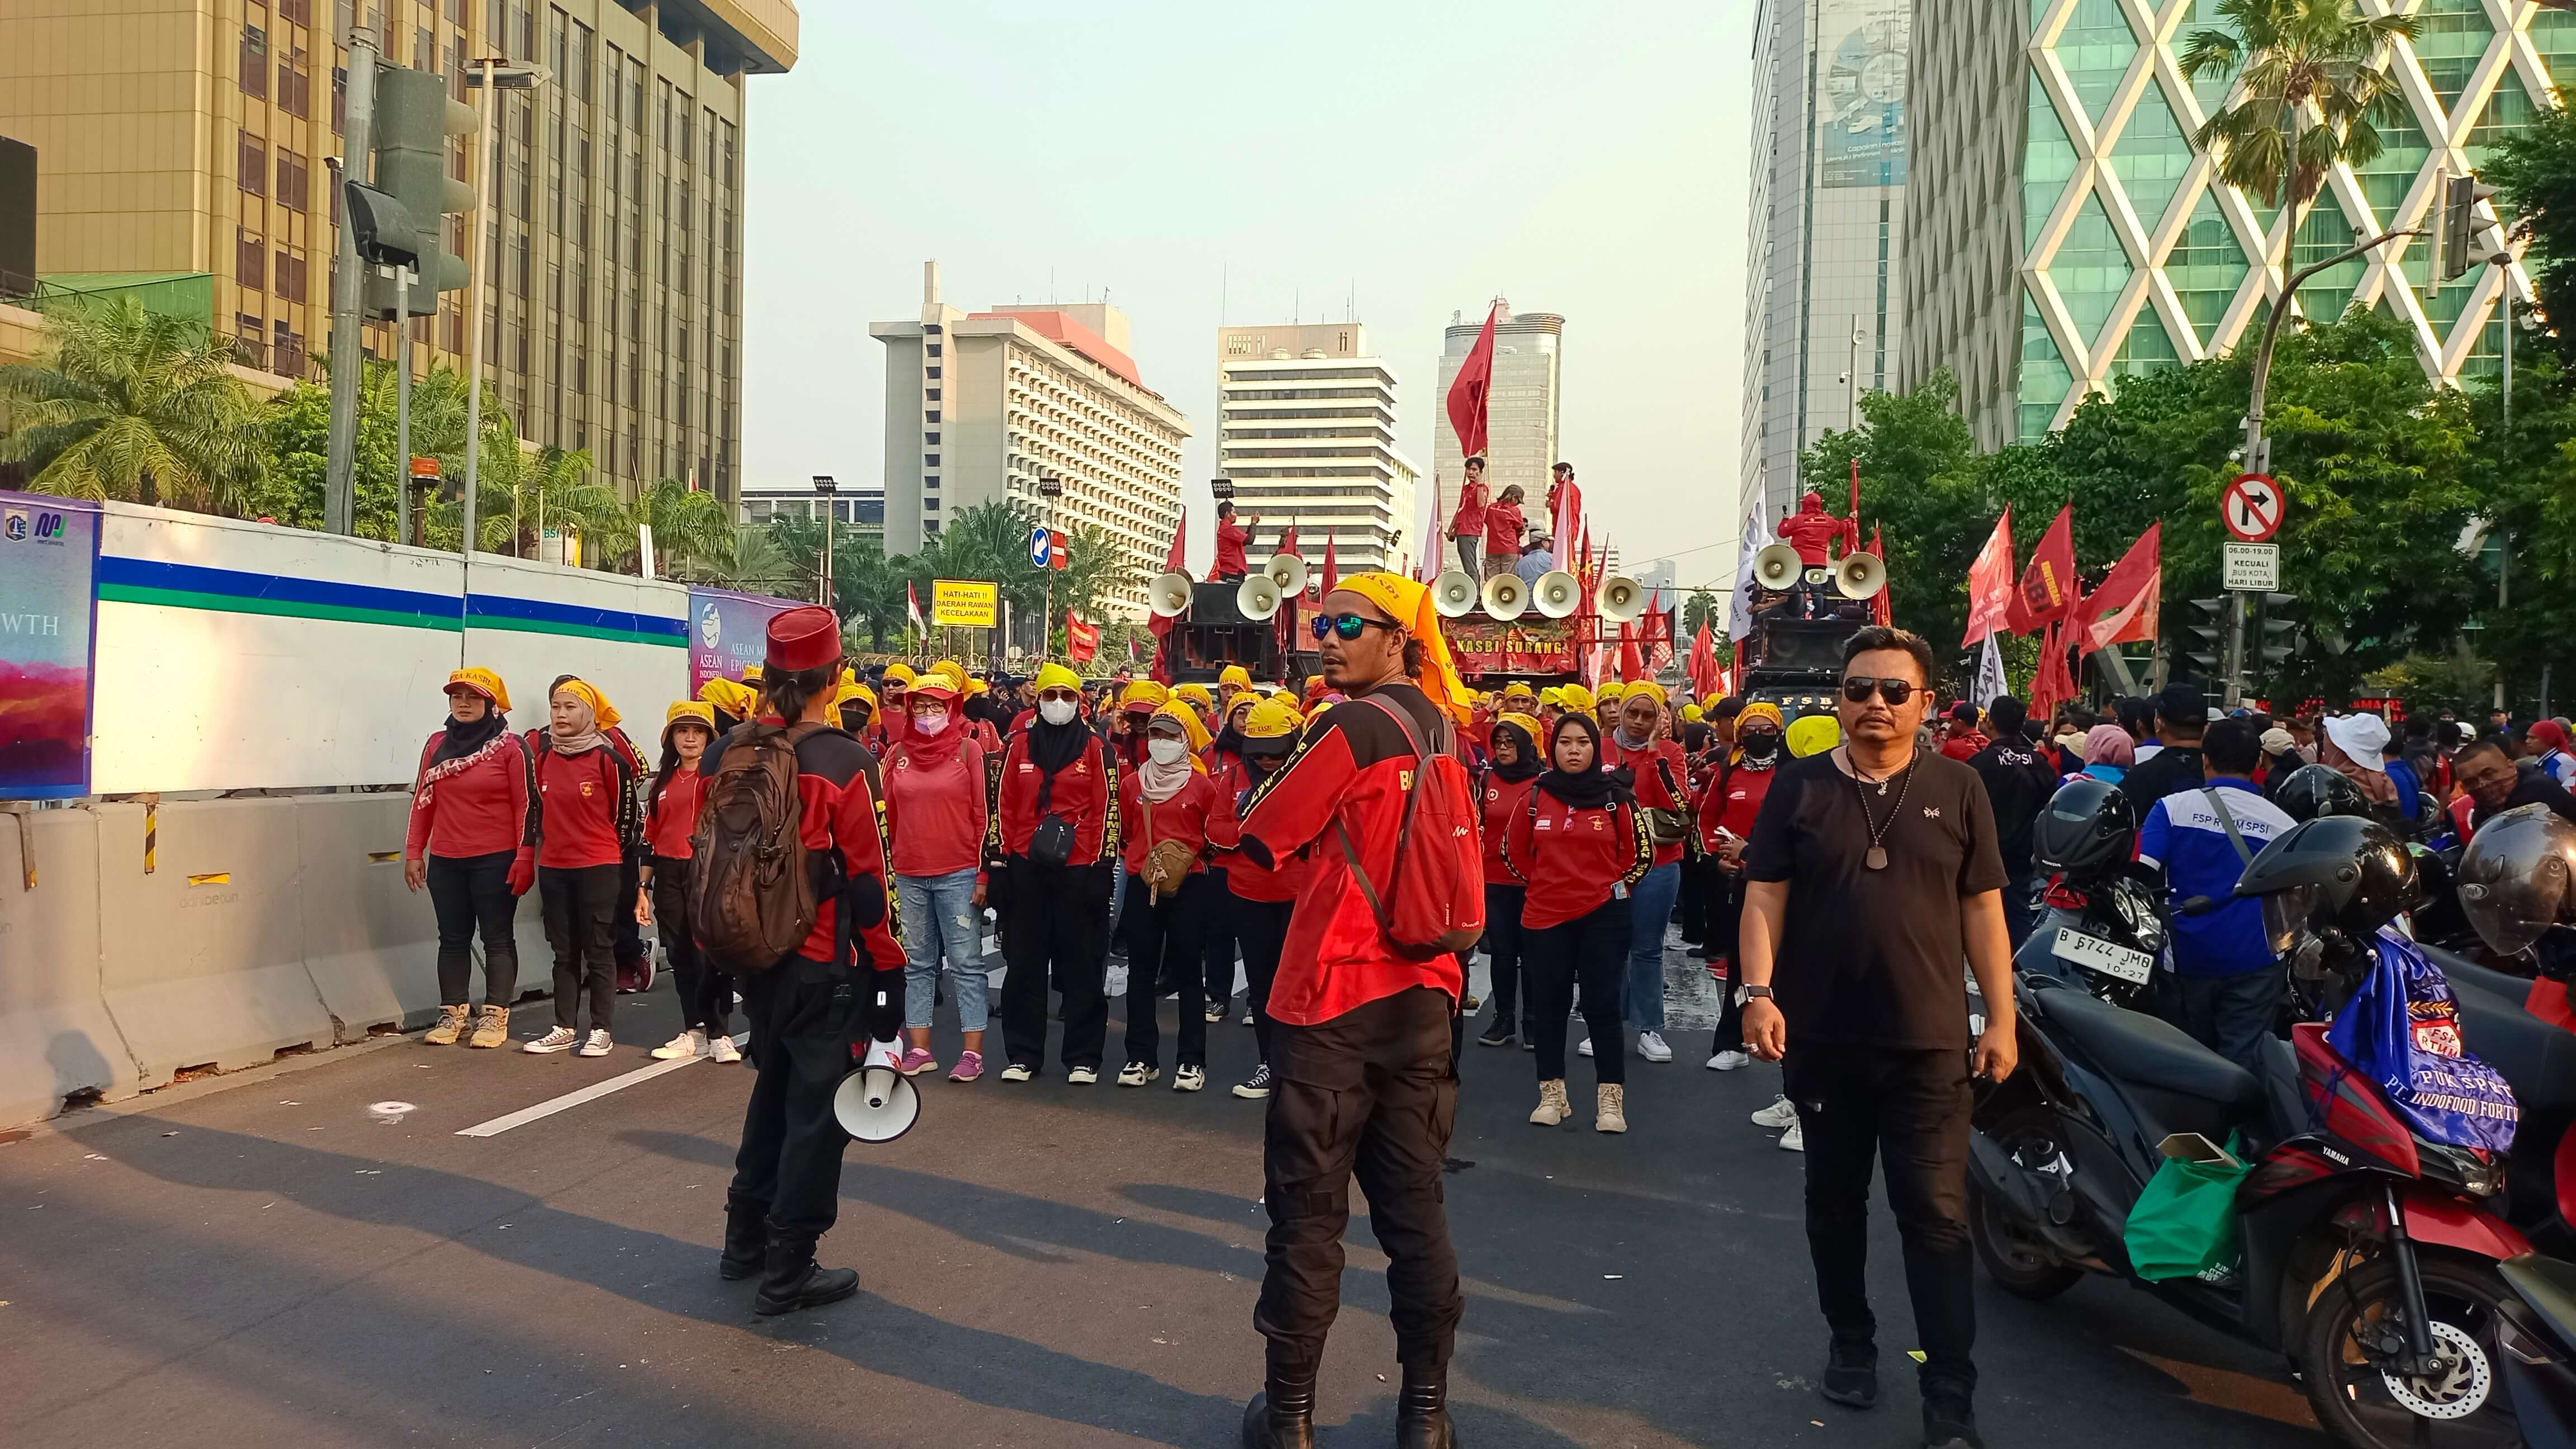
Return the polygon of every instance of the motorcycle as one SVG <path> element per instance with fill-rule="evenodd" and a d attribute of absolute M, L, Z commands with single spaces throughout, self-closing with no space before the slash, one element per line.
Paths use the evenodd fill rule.
<path fill-rule="evenodd" d="M 1973 1114 L 1969 1226 L 1977 1256 L 2002 1288 L 2035 1301 L 2059 1295 L 2090 1272 L 2129 1279 L 2209 1325 L 2287 1356 L 2321 1422 L 2345 1443 L 2376 1449 L 2451 1439 L 2503 1448 L 2516 1438 L 2511 1408 L 2499 1392 L 2494 1356 L 2509 1290 L 2495 1264 L 2531 1251 L 2530 1241 L 2497 1212 L 2506 1166 L 2491 1154 L 2415 1135 L 2373 1083 L 2327 1044 L 2325 1026 L 2309 1021 L 2266 1043 L 2259 1074 L 2224 1058 L 2158 1018 L 2109 1003 L 2049 972 L 2016 976 L 2022 1069 L 2002 1083 L 1981 1086 Z M 2368 954 L 2351 950 L 2398 916 L 2414 886 L 2406 854 L 2384 827 L 2362 819 L 2315 820 L 2283 834 L 2248 868 L 2239 893 L 2266 896 L 2268 926 L 2276 896 L 2333 925 L 2321 933 L 2302 918 L 2276 949 L 2345 942 L 2343 965 L 2356 976 Z M 2146 1280 L 2126 1252 L 2127 1220 L 2166 1155 L 2211 1158 L 2232 1141 L 2252 1165 L 2234 1193 L 2238 1256 L 2196 1277 Z"/>
<path fill-rule="evenodd" d="M 2139 820 L 2135 807 L 2117 788 L 2099 779 L 2080 777 L 2060 786 L 2033 825 L 2033 859 L 2050 874 L 2038 923 L 2015 952 L 2015 971 L 2055 977 L 2116 1005 L 2145 1010 L 2166 938 L 2166 921 L 2156 890 L 2138 874 L 2134 861 Z"/>
<path fill-rule="evenodd" d="M 2576 1264 L 2528 1254 L 2499 1264 L 2499 1273 L 2516 1296 L 2503 1305 L 2498 1338 L 2502 1376 L 2528 1449 L 2568 1449 L 2576 1444 Z"/>

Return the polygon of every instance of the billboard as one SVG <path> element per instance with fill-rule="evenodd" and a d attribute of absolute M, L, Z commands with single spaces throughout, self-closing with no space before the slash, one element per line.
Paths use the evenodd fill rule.
<path fill-rule="evenodd" d="M 1848 188 L 1903 185 L 1906 179 L 1906 114 L 1911 18 L 1908 6 L 1888 0 L 1827 0 L 1819 17 L 1820 41 L 1816 67 L 1817 178 L 1823 188 Z"/>
<path fill-rule="evenodd" d="M 1508 622 L 1470 616 L 1444 620 L 1442 625 L 1456 669 L 1462 676 L 1511 675 L 1573 675 L 1578 667 L 1573 619 L 1521 619 Z"/>
<path fill-rule="evenodd" d="M 89 793 L 94 644 L 95 574 L 101 515 L 97 505 L 53 496 L 0 492 L 0 799 L 75 798 Z"/>
<path fill-rule="evenodd" d="M 998 584 L 986 581 L 933 579 L 933 625 L 989 628 L 998 626 Z"/>
<path fill-rule="evenodd" d="M 689 587 L 690 692 L 692 697 L 712 677 L 740 681 L 748 667 L 759 665 L 764 657 L 768 622 L 774 615 L 803 605 L 793 601 L 698 586 Z"/>

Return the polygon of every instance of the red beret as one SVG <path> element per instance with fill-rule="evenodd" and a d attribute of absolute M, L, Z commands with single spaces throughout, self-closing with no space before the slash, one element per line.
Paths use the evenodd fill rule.
<path fill-rule="evenodd" d="M 837 665 L 843 656 L 839 623 L 833 611 L 820 606 L 807 606 L 785 611 L 770 618 L 767 629 L 765 663 L 768 671 L 804 671 Z"/>

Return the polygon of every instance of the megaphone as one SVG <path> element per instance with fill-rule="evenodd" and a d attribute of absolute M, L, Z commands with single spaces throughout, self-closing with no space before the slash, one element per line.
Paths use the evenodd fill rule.
<path fill-rule="evenodd" d="M 902 1075 L 894 1044 L 870 1040 L 862 1064 L 845 1075 L 833 1093 L 833 1112 L 843 1130 L 859 1141 L 881 1143 L 897 1139 L 915 1126 L 920 1114 L 920 1097 L 912 1081 Z"/>
<path fill-rule="evenodd" d="M 1834 583 L 1845 597 L 1857 600 L 1870 598 L 1882 590 L 1887 582 L 1885 565 L 1876 555 L 1855 552 L 1840 559 L 1834 567 Z"/>
<path fill-rule="evenodd" d="M 1487 614 L 1498 620 L 1510 620 L 1518 617 L 1530 605 L 1529 588 L 1517 575 L 1504 574 L 1487 581 L 1482 588 L 1482 603 Z"/>
<path fill-rule="evenodd" d="M 1148 603 L 1152 613 L 1159 617 L 1176 617 L 1188 611 L 1193 597 L 1193 582 L 1187 573 L 1176 571 L 1156 576 L 1148 586 Z"/>
<path fill-rule="evenodd" d="M 1257 621 L 1270 619 L 1281 606 L 1283 596 L 1280 586 L 1269 574 L 1252 574 L 1239 586 L 1236 598 L 1237 609 L 1244 618 Z"/>
<path fill-rule="evenodd" d="M 1796 587 L 1803 569 L 1803 562 L 1796 548 L 1787 544 L 1774 544 L 1761 549 L 1755 557 L 1753 565 L 1754 580 L 1763 588 L 1785 590 Z"/>
<path fill-rule="evenodd" d="M 1439 575 L 1432 587 L 1434 607 L 1443 617 L 1460 617 L 1472 611 L 1479 601 L 1479 591 L 1475 580 L 1463 571 L 1448 570 Z"/>
<path fill-rule="evenodd" d="M 1644 588 L 1635 579 L 1622 575 L 1613 575 L 1605 578 L 1596 590 L 1594 602 L 1597 610 L 1606 618 L 1621 622 L 1631 622 L 1642 616 L 1647 600 Z"/>
<path fill-rule="evenodd" d="M 1531 590 L 1531 603 L 1543 617 L 1562 618 L 1572 615 L 1580 605 L 1580 582 L 1572 573 L 1562 570 L 1551 570 L 1540 577 Z"/>
<path fill-rule="evenodd" d="M 1262 573 L 1275 582 L 1282 596 L 1294 596 L 1303 592 L 1309 580 L 1309 570 L 1304 560 L 1295 554 L 1279 554 L 1272 557 L 1263 567 Z"/>

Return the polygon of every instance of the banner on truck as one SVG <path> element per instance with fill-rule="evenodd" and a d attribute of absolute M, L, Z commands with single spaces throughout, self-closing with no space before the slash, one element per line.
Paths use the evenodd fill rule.
<path fill-rule="evenodd" d="M 1467 617 L 1442 621 L 1457 671 L 1464 676 L 1574 674 L 1578 666 L 1573 621 L 1548 619 L 1504 621 Z"/>
<path fill-rule="evenodd" d="M 89 794 L 94 648 L 95 568 L 100 532 L 100 509 L 94 504 L 52 496 L 0 491 L 0 799 L 69 798 Z"/>

